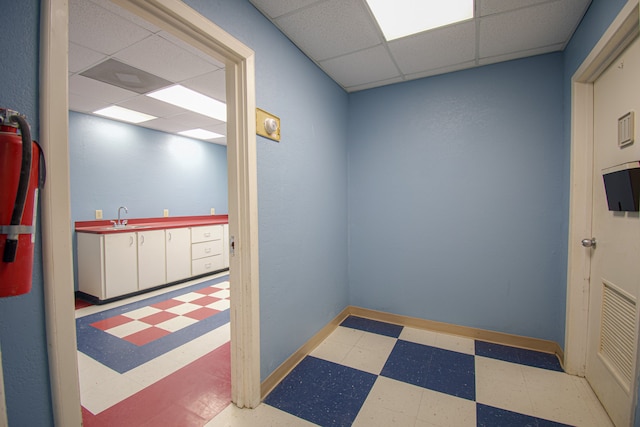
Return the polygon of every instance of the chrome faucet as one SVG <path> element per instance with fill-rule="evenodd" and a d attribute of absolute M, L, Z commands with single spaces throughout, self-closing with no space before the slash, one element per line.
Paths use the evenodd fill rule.
<path fill-rule="evenodd" d="M 124 209 L 125 213 L 128 213 L 128 209 L 124 206 L 120 206 L 118 209 L 118 217 L 117 221 L 111 221 L 114 225 L 115 228 L 122 228 L 126 226 L 128 221 L 127 220 L 127 219 L 122 220 L 121 217 L 121 210 Z"/>

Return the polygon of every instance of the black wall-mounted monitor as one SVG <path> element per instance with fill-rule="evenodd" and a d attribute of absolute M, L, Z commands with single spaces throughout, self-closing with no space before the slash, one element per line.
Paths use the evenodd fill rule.
<path fill-rule="evenodd" d="M 603 174 L 603 178 L 609 211 L 640 211 L 640 168 L 637 167 Z"/>

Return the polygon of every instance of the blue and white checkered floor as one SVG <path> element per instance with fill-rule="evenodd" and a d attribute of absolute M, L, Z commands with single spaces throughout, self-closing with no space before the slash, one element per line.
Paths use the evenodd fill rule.
<path fill-rule="evenodd" d="M 555 356 L 488 343 L 467 338 L 398 326 L 350 316 L 277 386 L 257 410 L 241 410 L 231 405 L 206 426 L 210 427 L 247 425 L 326 426 L 488 426 L 613 426 L 585 379 L 564 374 Z"/>

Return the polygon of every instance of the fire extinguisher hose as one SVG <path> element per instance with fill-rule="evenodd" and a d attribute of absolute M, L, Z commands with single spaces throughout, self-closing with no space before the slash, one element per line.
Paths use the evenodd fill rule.
<path fill-rule="evenodd" d="M 22 147 L 22 156 L 21 167 L 17 192 L 11 219 L 10 226 L 18 226 L 20 225 L 28 193 L 28 189 L 31 170 L 32 156 L 32 143 L 28 124 L 24 118 L 13 114 L 10 119 L 17 124 L 21 131 Z M 15 261 L 18 245 L 18 234 L 13 235 L 9 234 L 6 239 L 3 257 L 3 262 L 9 263 Z"/>

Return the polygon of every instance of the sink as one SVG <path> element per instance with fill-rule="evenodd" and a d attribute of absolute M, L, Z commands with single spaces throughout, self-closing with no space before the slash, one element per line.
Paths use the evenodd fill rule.
<path fill-rule="evenodd" d="M 102 227 L 103 230 L 116 231 L 129 231 L 139 229 L 149 228 L 153 226 L 147 225 L 127 225 L 125 226 L 110 226 Z"/>

